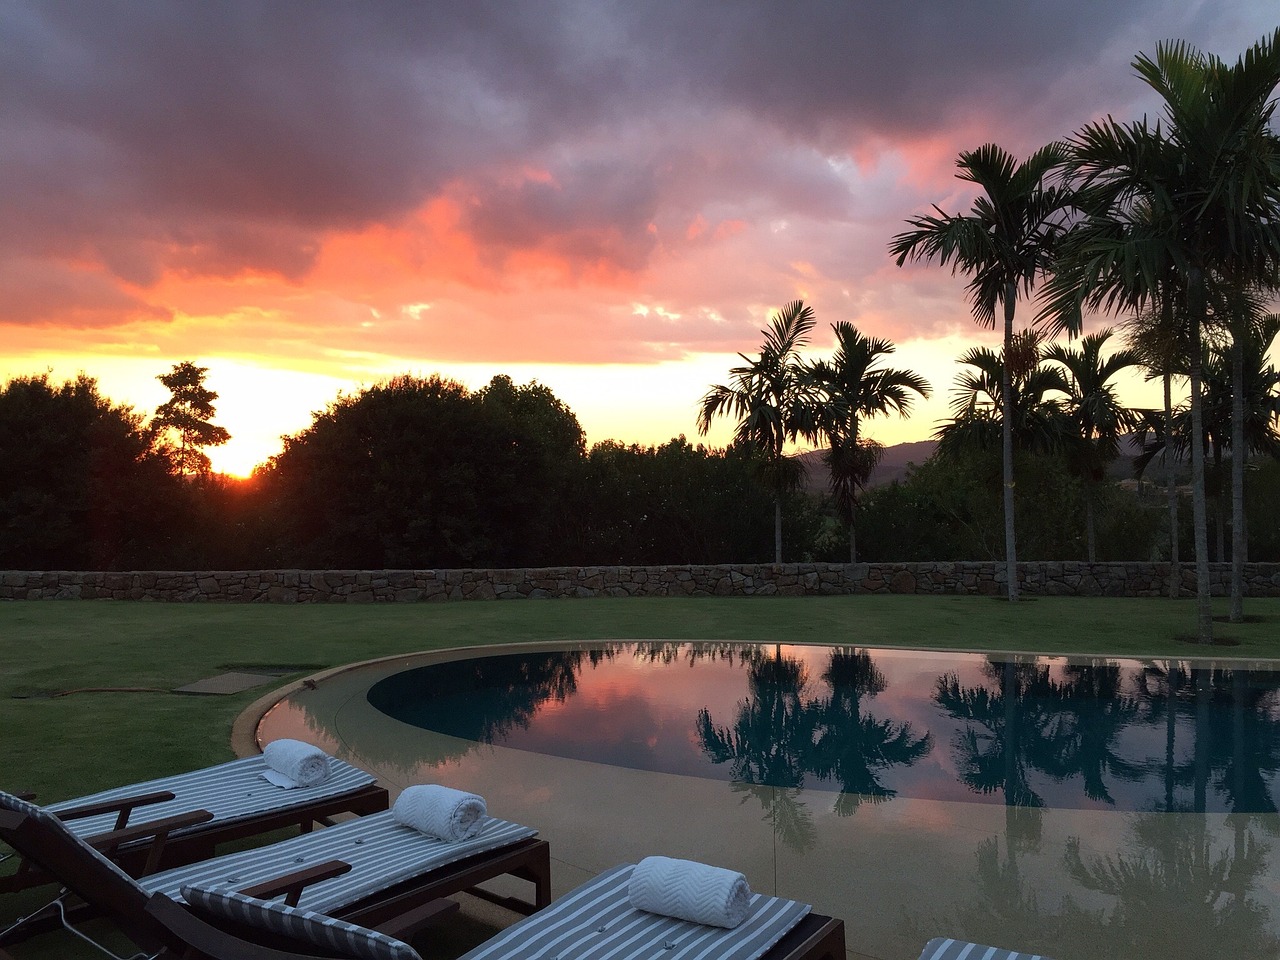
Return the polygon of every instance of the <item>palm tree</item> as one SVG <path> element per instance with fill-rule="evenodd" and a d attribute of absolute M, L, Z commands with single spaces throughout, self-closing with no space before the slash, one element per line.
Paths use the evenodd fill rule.
<path fill-rule="evenodd" d="M 1139 355 L 1133 350 L 1123 349 L 1104 359 L 1101 352 L 1113 333 L 1110 328 L 1082 339 L 1077 349 L 1054 344 L 1045 353 L 1045 359 L 1062 365 L 1067 374 L 1067 408 L 1064 413 L 1074 429 L 1069 458 L 1073 470 L 1082 481 L 1086 519 L 1087 558 L 1090 563 L 1096 560 L 1094 492 L 1105 475 L 1106 467 L 1118 457 L 1121 434 L 1136 425 L 1135 414 L 1121 404 L 1111 380 L 1120 371 L 1140 363 Z"/>
<path fill-rule="evenodd" d="M 971 348 L 956 361 L 972 368 L 957 375 L 951 405 L 954 419 L 943 424 L 935 433 L 939 453 L 945 456 L 960 457 L 977 450 L 992 449 L 1003 440 L 1007 423 L 1014 450 L 1050 453 L 1061 446 L 1062 410 L 1059 401 L 1050 396 L 1050 392 L 1068 393 L 1066 380 L 1058 368 L 1041 365 L 1039 348 L 1033 335 L 1021 335 L 1015 338 L 1013 371 L 1009 372 L 1001 356 L 986 347 Z"/>
<path fill-rule="evenodd" d="M 923 216 L 907 221 L 913 229 L 895 236 L 889 246 L 900 267 L 909 259 L 937 260 L 971 276 L 968 288 L 975 318 L 983 328 L 995 327 L 997 305 L 1003 306 L 1003 347 L 1007 358 L 1013 348 L 1015 308 L 1020 295 L 1028 295 L 1036 281 L 1046 273 L 1061 233 L 1069 199 L 1066 191 L 1045 184 L 1046 177 L 1066 160 L 1066 146 L 1054 143 L 1040 149 L 1021 164 L 993 143 L 959 155 L 957 176 L 984 189 L 968 214 L 948 215 L 935 206 L 938 216 Z M 1015 534 L 1011 389 L 1004 366 L 1002 429 L 1003 496 L 1008 594 L 1010 601 L 1018 600 Z"/>
<path fill-rule="evenodd" d="M 1265 361 L 1271 346 L 1280 334 L 1280 314 L 1239 318 L 1232 323 L 1232 337 L 1229 344 L 1212 343 L 1201 361 L 1201 385 L 1202 429 L 1199 444 L 1206 457 L 1206 477 L 1217 477 L 1217 492 L 1220 502 L 1226 491 L 1221 481 L 1227 450 L 1231 454 L 1233 531 L 1233 568 L 1242 564 L 1246 551 L 1243 542 L 1247 524 L 1243 509 L 1243 465 L 1254 455 L 1280 457 L 1280 371 Z M 1136 466 L 1141 467 L 1157 455 L 1171 450 L 1180 457 L 1195 445 L 1190 409 L 1185 406 L 1173 410 L 1166 425 L 1160 425 L 1153 440 L 1147 441 Z M 1221 532 L 1227 509 L 1220 503 L 1218 509 L 1219 557 L 1224 555 Z M 1239 498 L 1235 493 L 1238 472 Z"/>
<path fill-rule="evenodd" d="M 925 379 L 909 370 L 878 367 L 880 360 L 896 350 L 889 340 L 863 336 L 851 323 L 841 321 L 831 326 L 836 335 L 837 349 L 831 361 L 816 361 L 807 369 L 815 391 L 815 402 L 813 438 L 824 437 L 828 448 L 823 454 L 837 508 L 848 525 L 851 563 L 857 563 L 855 520 L 857 493 L 864 487 L 882 452 L 880 445 L 860 437 L 861 419 L 892 413 L 908 417 L 913 393 L 927 398 L 932 389 Z"/>
<path fill-rule="evenodd" d="M 1151 374 L 1162 378 L 1163 394 L 1163 422 L 1166 428 L 1172 421 L 1172 386 L 1174 376 L 1188 376 L 1189 345 L 1185 342 L 1186 326 L 1173 315 L 1171 301 L 1166 299 L 1159 309 L 1136 313 L 1125 325 L 1128 348 L 1137 353 Z M 1171 600 L 1179 597 L 1181 585 L 1178 527 L 1178 499 L 1174 471 L 1169 462 L 1167 447 L 1162 462 L 1164 469 L 1170 543 L 1170 576 L 1168 589 Z"/>
<path fill-rule="evenodd" d="M 760 452 L 763 464 L 763 478 L 774 493 L 775 563 L 782 563 L 782 499 L 786 493 L 797 488 L 802 478 L 803 465 L 783 453 L 786 443 L 794 440 L 808 422 L 806 418 L 811 406 L 807 401 L 800 351 L 816 321 L 812 308 L 795 299 L 771 318 L 759 356 L 753 359 L 741 354 L 743 365 L 731 368 L 732 382 L 728 385 L 713 385 L 701 400 L 697 423 L 699 434 L 706 435 L 715 416 L 728 415 L 738 418 L 734 440 Z"/>
<path fill-rule="evenodd" d="M 1280 31 L 1248 50 L 1232 67 L 1179 41 L 1159 46 L 1154 59 L 1140 54 L 1133 63 L 1140 77 L 1163 98 L 1167 131 L 1144 120 L 1123 125 L 1111 118 L 1086 126 L 1072 139 L 1068 169 L 1084 219 L 1075 228 L 1045 293 L 1047 303 L 1041 317 L 1054 327 L 1078 333 L 1083 306 L 1098 309 L 1147 309 L 1173 297 L 1174 314 L 1187 319 L 1190 351 L 1191 409 L 1194 435 L 1201 436 L 1201 332 L 1207 316 L 1207 303 L 1216 285 L 1245 289 L 1273 282 L 1280 259 L 1280 139 L 1269 128 L 1275 104 L 1270 98 L 1280 79 Z M 1203 449 L 1191 445 L 1197 588 L 1197 635 L 1200 642 L 1212 643 Z"/>

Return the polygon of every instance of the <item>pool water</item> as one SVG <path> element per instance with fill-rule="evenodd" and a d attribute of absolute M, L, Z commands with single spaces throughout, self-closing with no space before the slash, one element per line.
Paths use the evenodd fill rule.
<path fill-rule="evenodd" d="M 593 650 L 497 655 L 426 665 L 398 672 L 375 683 L 367 693 L 371 706 L 397 720 L 468 741 L 651 771 L 786 788 L 804 787 L 888 799 L 899 796 L 1058 808 L 1274 813 L 1273 787 L 1280 760 L 1280 674 L 1117 661 L 1078 665 L 1049 661 L 1003 661 L 962 654 L 926 658 L 852 648 L 682 647 L 674 649 L 631 644 Z"/>
<path fill-rule="evenodd" d="M 1273 664 L 1014 658 L 852 647 L 648 642 L 458 652 L 373 664 L 332 676 L 281 701 L 260 724 L 260 740 L 297 735 L 375 771 L 392 788 L 429 780 L 483 792 L 493 814 L 535 825 L 552 844 L 557 893 L 615 863 L 654 853 L 690 857 L 744 870 L 757 890 L 804 900 L 847 921 L 851 956 L 911 959 L 931 936 L 948 935 L 1044 953 L 1052 957 L 1280 957 L 1280 883 L 1271 856 L 1280 827 L 1274 799 L 1280 759 L 1280 677 Z"/>

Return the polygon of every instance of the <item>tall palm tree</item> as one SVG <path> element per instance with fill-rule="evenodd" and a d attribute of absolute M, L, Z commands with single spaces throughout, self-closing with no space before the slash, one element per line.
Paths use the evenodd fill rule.
<path fill-rule="evenodd" d="M 1066 372 L 1067 400 L 1065 416 L 1074 429 L 1068 458 L 1073 471 L 1081 480 L 1085 501 L 1087 558 L 1090 563 L 1096 560 L 1094 503 L 1096 487 L 1104 477 L 1107 466 L 1119 456 L 1120 435 L 1137 424 L 1133 412 L 1121 404 L 1112 380 L 1121 370 L 1140 364 L 1140 356 L 1131 349 L 1122 349 L 1104 358 L 1101 353 L 1114 331 L 1106 329 L 1082 339 L 1078 348 L 1053 344 L 1045 353 L 1045 359 L 1062 365 Z"/>
<path fill-rule="evenodd" d="M 1189 323 L 1192 432 L 1201 436 L 1201 336 L 1211 292 L 1218 283 L 1242 289 L 1272 282 L 1280 260 L 1280 139 L 1269 128 L 1276 103 L 1270 98 L 1280 80 L 1280 31 L 1258 42 L 1231 66 L 1182 42 L 1162 44 L 1153 58 L 1140 54 L 1133 63 L 1140 77 L 1163 98 L 1166 129 L 1143 120 L 1125 124 L 1111 118 L 1085 126 L 1072 140 L 1068 169 L 1083 219 L 1076 227 L 1046 292 L 1046 307 L 1041 316 L 1052 326 L 1078 333 L 1082 307 L 1144 309 L 1173 296 L 1176 313 Z M 1191 445 L 1197 588 L 1197 638 L 1212 643 L 1203 451 L 1199 444 Z"/>
<path fill-rule="evenodd" d="M 812 438 L 824 437 L 827 445 L 823 460 L 829 471 L 831 487 L 838 509 L 848 526 L 851 564 L 857 562 L 855 519 L 857 493 L 865 486 L 883 448 L 859 436 L 862 419 L 895 412 L 902 417 L 909 416 L 913 393 L 927 399 L 932 389 L 924 378 L 909 370 L 877 366 L 882 359 L 896 350 L 890 340 L 864 336 L 850 323 L 842 321 L 832 325 L 838 348 L 830 361 L 818 361 L 809 366 L 808 373 L 815 390 Z"/>
<path fill-rule="evenodd" d="M 1034 283 L 1046 273 L 1062 231 L 1070 197 L 1066 191 L 1046 184 L 1046 178 L 1067 159 L 1066 145 L 1054 143 L 1042 148 L 1021 163 L 993 143 L 959 155 L 957 176 L 983 189 L 968 214 L 947 214 L 935 206 L 937 216 L 927 215 L 908 220 L 911 230 L 896 235 L 889 246 L 900 267 L 909 259 L 937 260 L 971 276 L 968 287 L 975 320 L 985 328 L 995 327 L 997 306 L 1003 306 L 1003 342 L 1006 358 L 1013 348 L 1015 311 L 1019 296 L 1029 295 Z M 1009 368 L 1006 363 L 1001 395 L 1006 406 L 1003 411 L 1002 450 L 1006 569 L 1009 600 L 1018 600 L 1014 511 L 1012 416 Z"/>
<path fill-rule="evenodd" d="M 763 333 L 766 337 L 757 358 L 739 354 L 744 364 L 731 369 L 732 381 L 727 385 L 713 385 L 701 400 L 697 423 L 699 434 L 706 435 L 715 416 L 726 415 L 738 417 L 734 440 L 760 452 L 762 458 L 764 479 L 774 494 L 775 563 L 782 563 L 782 498 L 801 483 L 803 466 L 784 452 L 786 443 L 794 440 L 807 425 L 811 407 L 806 390 L 807 383 L 799 354 L 815 322 L 814 311 L 800 300 L 794 300 L 773 316 Z"/>
<path fill-rule="evenodd" d="M 1165 299 L 1157 309 L 1138 312 L 1125 323 L 1127 346 L 1138 354 L 1151 376 L 1160 376 L 1163 389 L 1163 423 L 1167 426 L 1173 419 L 1172 391 L 1174 378 L 1189 375 L 1189 345 L 1186 341 L 1187 326 L 1174 316 L 1172 300 Z M 1181 587 L 1178 526 L 1178 499 L 1174 469 L 1170 466 L 1167 446 L 1162 461 L 1164 469 L 1170 544 L 1170 575 L 1168 588 L 1170 599 L 1178 599 Z"/>

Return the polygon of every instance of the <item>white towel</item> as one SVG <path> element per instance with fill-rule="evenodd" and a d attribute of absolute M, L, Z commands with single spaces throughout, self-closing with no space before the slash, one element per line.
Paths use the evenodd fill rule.
<path fill-rule="evenodd" d="M 741 873 L 696 862 L 658 856 L 644 858 L 634 869 L 629 882 L 629 898 L 634 907 L 645 911 L 703 924 L 733 929 L 746 918 L 752 896 L 747 880 Z"/>
<path fill-rule="evenodd" d="M 484 799 L 478 795 L 439 785 L 414 785 L 403 790 L 393 806 L 393 816 L 396 821 L 426 834 L 451 842 L 469 839 L 478 833 L 487 817 L 487 809 Z"/>
<path fill-rule="evenodd" d="M 263 752 L 264 760 L 268 769 L 261 775 L 274 785 L 287 789 L 316 786 L 329 777 L 329 756 L 317 747 L 298 740 L 280 739 L 266 745 Z"/>

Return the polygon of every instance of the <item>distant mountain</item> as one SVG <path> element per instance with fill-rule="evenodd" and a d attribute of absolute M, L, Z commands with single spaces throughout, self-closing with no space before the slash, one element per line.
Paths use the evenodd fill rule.
<path fill-rule="evenodd" d="M 886 447 L 882 458 L 870 478 L 868 487 L 874 487 L 903 479 L 906 475 L 909 464 L 920 464 L 931 456 L 936 448 L 936 441 L 924 440 L 899 444 Z M 812 450 L 797 456 L 806 465 L 807 474 L 805 489 L 811 493 L 823 493 L 828 489 L 829 481 L 827 470 L 822 461 L 822 450 Z"/>
<path fill-rule="evenodd" d="M 889 446 L 885 448 L 883 457 L 869 480 L 868 487 L 874 487 L 905 478 L 909 464 L 922 464 L 935 452 L 937 444 L 932 439 Z M 1133 477 L 1133 460 L 1143 450 L 1137 436 L 1130 434 L 1121 439 L 1120 456 L 1108 466 L 1107 475 L 1116 481 L 1131 481 Z M 829 486 L 828 473 L 822 461 L 822 450 L 813 450 L 797 455 L 807 468 L 805 488 L 809 493 L 820 494 L 826 492 Z M 1164 475 L 1163 468 L 1158 457 L 1147 469 L 1143 478 L 1148 482 L 1162 483 Z M 1173 467 L 1176 476 L 1181 477 L 1189 469 L 1180 461 L 1175 461 Z"/>

